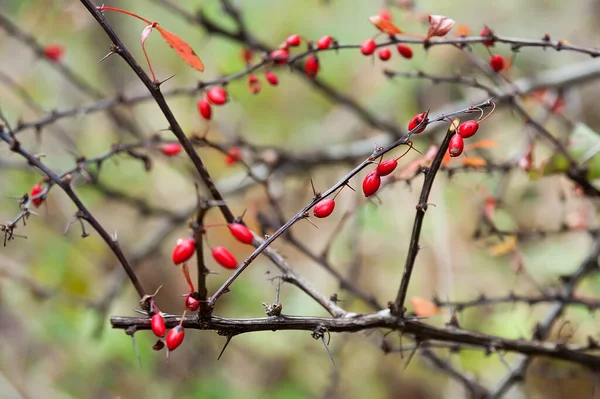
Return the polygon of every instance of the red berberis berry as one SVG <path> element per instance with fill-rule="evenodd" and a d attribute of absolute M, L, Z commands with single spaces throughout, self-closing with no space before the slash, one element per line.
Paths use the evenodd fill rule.
<path fill-rule="evenodd" d="M 163 317 L 160 313 L 157 313 L 152 316 L 151 321 L 151 327 L 152 331 L 156 336 L 160 338 L 164 336 L 166 332 L 166 328 Z"/>
<path fill-rule="evenodd" d="M 179 154 L 181 152 L 182 148 L 180 144 L 178 143 L 172 142 L 174 143 L 168 143 L 163 145 L 160 149 L 163 154 L 167 156 L 175 156 Z"/>
<path fill-rule="evenodd" d="M 457 157 L 462 154 L 464 147 L 464 142 L 463 137 L 459 134 L 454 134 L 451 139 L 449 144 L 449 148 L 448 151 L 450 155 L 450 157 Z"/>
<path fill-rule="evenodd" d="M 215 260 L 222 266 L 227 269 L 236 269 L 238 265 L 237 261 L 233 255 L 224 247 L 217 246 L 217 247 L 212 248 L 212 255 Z"/>
<path fill-rule="evenodd" d="M 318 56 L 314 55 L 312 55 L 307 58 L 305 65 L 305 71 L 308 76 L 312 78 L 316 76 L 319 71 L 319 66 L 320 68 Z"/>
<path fill-rule="evenodd" d="M 363 192 L 366 197 L 370 197 L 377 192 L 380 186 L 381 182 L 380 176 L 377 171 L 373 171 L 368 173 L 364 179 L 362 184 Z"/>
<path fill-rule="evenodd" d="M 408 125 L 408 130 L 411 131 L 417 127 L 426 117 L 428 113 L 422 113 L 414 116 L 411 120 Z M 420 129 L 414 132 L 414 134 L 418 134 L 424 131 L 427 125 L 427 123 L 425 123 Z"/>
<path fill-rule="evenodd" d="M 490 60 L 489 63 L 490 67 L 496 72 L 501 72 L 504 68 L 504 58 L 499 55 L 493 55 Z"/>
<path fill-rule="evenodd" d="M 187 239 L 179 239 L 173 251 L 172 256 L 172 260 L 174 264 L 180 264 L 185 262 L 190 259 L 193 255 L 195 251 L 195 247 L 196 241 L 192 237 Z"/>
<path fill-rule="evenodd" d="M 230 223 L 228 227 L 233 236 L 240 242 L 246 244 L 252 244 L 254 239 L 252 232 L 244 225 L 239 223 Z"/>
<path fill-rule="evenodd" d="M 490 31 L 486 26 L 480 33 L 480 36 L 485 37 L 486 37 L 490 36 L 491 32 Z M 494 45 L 494 39 L 490 40 L 483 41 L 483 45 L 489 47 L 495 46 Z"/>
<path fill-rule="evenodd" d="M 248 85 L 249 91 L 253 94 L 257 94 L 260 92 L 261 88 L 261 83 L 258 78 L 254 75 L 249 75 L 248 80 Z"/>
<path fill-rule="evenodd" d="M 297 34 L 292 34 L 286 39 L 286 43 L 288 46 L 295 47 L 300 45 L 301 43 L 301 37 Z"/>
<path fill-rule="evenodd" d="M 277 86 L 279 82 L 278 83 L 278 79 L 277 75 L 270 71 L 266 71 L 265 73 L 265 77 L 268 82 L 273 86 Z"/>
<path fill-rule="evenodd" d="M 335 202 L 333 199 L 325 198 L 316 203 L 313 209 L 314 216 L 318 218 L 324 218 L 329 216 L 333 211 L 335 207 Z"/>
<path fill-rule="evenodd" d="M 199 112 L 202 117 L 207 120 L 210 120 L 212 115 L 212 109 L 210 104 L 207 100 L 202 98 L 198 101 L 197 106 Z"/>
<path fill-rule="evenodd" d="M 64 54 L 64 47 L 60 45 L 56 44 L 52 44 L 45 46 L 43 49 L 43 53 L 45 57 L 49 60 L 53 62 L 59 62 L 62 58 Z"/>
<path fill-rule="evenodd" d="M 386 61 L 390 59 L 391 57 L 391 52 L 388 48 L 384 48 L 380 50 L 378 54 L 379 58 L 383 61 Z"/>
<path fill-rule="evenodd" d="M 199 309 L 200 303 L 197 299 L 192 296 L 192 292 L 186 296 L 185 305 L 186 309 L 190 311 L 195 311 Z"/>
<path fill-rule="evenodd" d="M 218 86 L 210 88 L 207 92 L 207 97 L 210 102 L 215 105 L 222 105 L 226 103 L 228 95 L 226 90 L 219 86 Z"/>
<path fill-rule="evenodd" d="M 228 151 L 228 153 L 225 159 L 225 163 L 228 165 L 232 165 L 239 161 L 242 157 L 242 153 L 241 148 L 233 146 L 235 147 L 231 147 Z"/>
<path fill-rule="evenodd" d="M 395 159 L 391 159 L 383 162 L 382 162 L 377 166 L 376 171 L 380 176 L 386 176 L 390 174 L 394 171 L 398 164 L 397 160 Z"/>
<path fill-rule="evenodd" d="M 270 53 L 270 57 L 273 61 L 275 65 L 285 65 L 287 62 L 289 55 L 289 54 L 288 50 L 284 49 L 279 49 L 275 50 Z"/>
<path fill-rule="evenodd" d="M 39 184 L 35 184 L 32 188 L 29 195 L 31 197 L 38 195 L 44 191 L 44 187 Z M 43 196 L 41 196 L 31 200 L 32 204 L 37 208 L 38 207 L 42 204 L 44 200 Z"/>
<path fill-rule="evenodd" d="M 322 50 L 329 48 L 332 42 L 332 38 L 331 37 L 326 35 L 327 36 L 322 36 L 317 42 L 317 47 Z"/>
<path fill-rule="evenodd" d="M 413 53 L 412 49 L 408 46 L 404 44 L 398 44 L 397 47 L 397 49 L 400 55 L 403 57 L 407 59 L 411 59 L 413 55 Z"/>
<path fill-rule="evenodd" d="M 376 43 L 373 38 L 369 38 L 362 43 L 360 47 L 360 50 L 362 54 L 367 56 L 373 54 L 376 48 Z"/>
<path fill-rule="evenodd" d="M 459 134 L 464 138 L 468 138 L 473 136 L 478 130 L 479 124 L 477 121 L 473 120 L 469 120 L 461 124 L 458 129 L 458 134 Z"/>
<path fill-rule="evenodd" d="M 173 351 L 179 346 L 180 346 L 184 339 L 185 333 L 184 329 L 180 324 L 172 329 L 167 333 L 166 340 L 166 344 L 169 351 Z"/>

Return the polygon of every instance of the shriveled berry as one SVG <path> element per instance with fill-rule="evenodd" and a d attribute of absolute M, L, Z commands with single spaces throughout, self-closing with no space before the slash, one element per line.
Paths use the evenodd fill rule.
<path fill-rule="evenodd" d="M 174 264 L 180 264 L 190 259 L 193 255 L 195 251 L 195 247 L 196 241 L 192 237 L 187 239 L 179 239 L 173 251 L 172 256 L 172 260 Z"/>
<path fill-rule="evenodd" d="M 448 151 L 451 157 L 457 157 L 462 154 L 464 147 L 464 142 L 463 137 L 459 134 L 454 134 L 451 139 L 449 144 L 449 148 Z"/>
<path fill-rule="evenodd" d="M 64 54 L 64 47 L 61 45 L 55 44 L 51 44 L 46 46 L 43 48 L 43 53 L 45 57 L 49 60 L 53 62 L 59 62 L 62 58 Z"/>
<path fill-rule="evenodd" d="M 32 188 L 29 195 L 31 197 L 38 195 L 44 191 L 44 187 L 43 186 L 39 184 L 35 184 Z M 44 199 L 44 198 L 40 196 L 41 197 L 33 198 L 31 201 L 33 205 L 37 208 L 38 207 L 43 203 Z"/>
<path fill-rule="evenodd" d="M 300 45 L 301 43 L 301 37 L 297 34 L 292 34 L 286 39 L 286 43 L 288 46 L 295 47 Z"/>
<path fill-rule="evenodd" d="M 313 54 L 307 58 L 305 65 L 305 71 L 308 76 L 312 78 L 314 78 L 317 74 L 319 70 L 320 65 L 319 64 L 319 60 L 317 56 Z"/>
<path fill-rule="evenodd" d="M 200 305 L 200 301 L 193 297 L 191 293 L 186 296 L 185 305 L 186 309 L 190 311 L 197 311 Z"/>
<path fill-rule="evenodd" d="M 222 266 L 227 269 L 236 269 L 238 265 L 237 261 L 233 255 L 224 247 L 217 246 L 217 247 L 212 248 L 212 255 L 215 260 Z"/>
<path fill-rule="evenodd" d="M 413 51 L 412 51 L 411 47 L 408 46 L 404 44 L 398 44 L 397 47 L 397 49 L 400 55 L 405 58 L 407 59 L 411 59 L 413 55 Z"/>
<path fill-rule="evenodd" d="M 380 163 L 376 169 L 376 172 L 381 176 L 386 176 L 390 174 L 394 171 L 398 164 L 397 160 L 395 159 L 391 159 Z"/>
<path fill-rule="evenodd" d="M 379 58 L 383 61 L 386 61 L 390 59 L 392 54 L 391 55 L 391 51 L 387 48 L 384 48 L 380 50 L 378 54 Z"/>
<path fill-rule="evenodd" d="M 380 186 L 381 182 L 380 176 L 376 171 L 372 171 L 366 175 L 364 179 L 362 184 L 363 192 L 366 197 L 370 197 L 377 192 Z"/>
<path fill-rule="evenodd" d="M 277 86 L 279 82 L 278 83 L 278 78 L 276 74 L 270 71 L 266 71 L 265 73 L 265 77 L 268 82 L 273 86 Z"/>
<path fill-rule="evenodd" d="M 152 316 L 151 321 L 151 328 L 153 333 L 159 338 L 164 336 L 166 332 L 166 327 L 162 315 L 158 313 L 157 313 Z"/>
<path fill-rule="evenodd" d="M 246 64 L 250 64 L 252 61 L 253 54 L 251 49 L 244 47 L 242 50 L 242 57 Z"/>
<path fill-rule="evenodd" d="M 289 54 L 288 50 L 284 49 L 279 49 L 275 50 L 270 53 L 270 57 L 273 61 L 275 65 L 285 65 L 287 62 L 289 55 Z"/>
<path fill-rule="evenodd" d="M 207 92 L 207 97 L 210 102 L 215 105 L 222 105 L 226 103 L 228 95 L 226 90 L 219 86 L 218 86 L 210 88 Z"/>
<path fill-rule="evenodd" d="M 249 75 L 248 80 L 248 85 L 249 91 L 253 94 L 258 94 L 260 91 L 262 86 L 260 80 L 254 75 Z"/>
<path fill-rule="evenodd" d="M 479 125 L 478 121 L 473 120 L 469 120 L 461 124 L 458 129 L 458 134 L 460 134 L 463 138 L 467 138 L 471 137 L 477 132 Z"/>
<path fill-rule="evenodd" d="M 242 152 L 240 148 L 234 146 L 229 149 L 228 152 L 227 156 L 225 158 L 225 163 L 230 166 L 236 163 L 240 160 L 242 156 Z"/>
<path fill-rule="evenodd" d="M 326 35 L 327 36 L 322 36 L 317 42 L 317 47 L 322 50 L 329 48 L 332 42 L 332 38 L 331 37 Z"/>
<path fill-rule="evenodd" d="M 362 54 L 367 56 L 373 54 L 376 48 L 376 44 L 374 40 L 375 39 L 369 38 L 362 43 L 360 47 L 360 50 Z"/>
<path fill-rule="evenodd" d="M 422 113 L 414 116 L 411 120 L 408 125 L 408 130 L 411 131 L 415 128 L 423 121 L 426 116 L 426 113 Z M 426 122 L 420 129 L 414 132 L 414 134 L 418 134 L 424 131 L 427 125 Z"/>
<path fill-rule="evenodd" d="M 175 156 L 179 154 L 181 152 L 182 148 L 180 144 L 178 143 L 172 142 L 174 143 L 169 143 L 162 145 L 160 149 L 163 154 L 167 156 Z"/>
<path fill-rule="evenodd" d="M 499 72 L 504 69 L 504 65 L 505 65 L 503 57 L 499 55 L 493 55 L 490 60 L 489 63 L 490 67 L 496 72 Z"/>
<path fill-rule="evenodd" d="M 244 225 L 239 223 L 232 223 L 228 225 L 230 231 L 235 238 L 242 243 L 248 244 L 252 244 L 254 239 L 252 232 Z"/>
<path fill-rule="evenodd" d="M 206 99 L 202 98 L 198 101 L 197 106 L 199 114 L 206 120 L 210 120 L 212 115 L 212 109 L 210 104 Z"/>
<path fill-rule="evenodd" d="M 335 201 L 332 199 L 326 198 L 316 203 L 313 209 L 314 216 L 318 218 L 324 218 L 329 216 L 333 212 L 335 205 Z"/>
<path fill-rule="evenodd" d="M 480 32 L 480 36 L 485 37 L 491 36 L 490 35 L 491 33 L 489 29 L 486 27 Z M 483 45 L 489 47 L 495 46 L 494 45 L 494 40 L 485 40 L 487 41 L 483 41 Z"/>
<path fill-rule="evenodd" d="M 185 333 L 184 329 L 180 324 L 172 329 L 167 333 L 166 340 L 166 344 L 169 351 L 173 351 L 180 346 L 184 339 Z"/>

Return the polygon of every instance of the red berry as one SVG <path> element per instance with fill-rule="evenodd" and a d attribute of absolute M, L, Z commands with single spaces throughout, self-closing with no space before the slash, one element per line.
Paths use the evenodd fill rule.
<path fill-rule="evenodd" d="M 252 244 L 254 239 L 252 232 L 248 228 L 242 224 L 238 223 L 233 223 L 228 225 L 230 231 L 235 238 L 242 243 L 248 244 Z"/>
<path fill-rule="evenodd" d="M 485 37 L 491 36 L 490 35 L 491 33 L 489 29 L 488 28 L 485 28 L 480 32 L 480 36 Z M 485 46 L 490 47 L 494 46 L 494 40 L 487 40 L 483 42 L 484 47 Z"/>
<path fill-rule="evenodd" d="M 214 259 L 222 266 L 227 269 L 236 269 L 238 266 L 237 260 L 235 258 L 227 249 L 223 247 L 219 246 L 212 248 L 212 254 Z"/>
<path fill-rule="evenodd" d="M 273 86 L 277 86 L 279 82 L 278 83 L 278 79 L 277 75 L 270 71 L 266 71 L 265 73 L 265 77 L 268 82 Z"/>
<path fill-rule="evenodd" d="M 387 48 L 384 48 L 380 50 L 378 54 L 379 58 L 383 61 L 386 61 L 390 59 L 392 54 L 391 55 L 391 51 Z"/>
<path fill-rule="evenodd" d="M 323 218 L 327 217 L 333 212 L 335 205 L 335 200 L 326 198 L 321 200 L 315 204 L 314 209 L 313 207 L 314 216 L 318 218 Z"/>
<path fill-rule="evenodd" d="M 411 120 L 408 125 L 408 130 L 412 131 L 415 128 L 422 122 L 426 115 L 426 113 L 422 113 L 414 116 Z M 414 132 L 414 134 L 418 134 L 424 131 L 427 125 L 425 122 L 425 125 L 418 130 Z"/>
<path fill-rule="evenodd" d="M 199 112 L 202 117 L 207 120 L 210 120 L 212 115 L 212 109 L 210 103 L 206 100 L 202 98 L 198 101 L 197 106 Z"/>
<path fill-rule="evenodd" d="M 192 237 L 187 239 L 179 239 L 173 251 L 172 256 L 172 260 L 174 264 L 180 264 L 190 259 L 193 255 L 195 251 L 195 247 L 196 241 Z"/>
<path fill-rule="evenodd" d="M 235 164 L 237 162 L 241 159 L 242 155 L 241 149 L 238 147 L 232 147 L 228 150 L 228 154 L 225 159 L 225 163 L 230 166 L 231 165 Z"/>
<path fill-rule="evenodd" d="M 389 22 L 393 21 L 392 20 L 392 15 L 389 9 L 382 9 L 378 14 L 381 20 Z"/>
<path fill-rule="evenodd" d="M 275 65 L 285 65 L 287 62 L 289 55 L 289 54 L 288 50 L 284 49 L 277 49 L 270 53 L 270 57 L 273 61 Z"/>
<path fill-rule="evenodd" d="M 407 59 L 411 59 L 413 55 L 413 53 L 412 49 L 408 46 L 404 44 L 398 44 L 397 47 L 397 49 L 400 55 L 403 57 Z"/>
<path fill-rule="evenodd" d="M 461 124 L 458 129 L 458 134 L 462 136 L 464 138 L 468 138 L 473 136 L 477 131 L 479 126 L 478 122 L 473 120 L 469 120 Z"/>
<path fill-rule="evenodd" d="M 376 172 L 381 176 L 386 176 L 390 174 L 394 171 L 398 164 L 398 163 L 395 159 L 391 159 L 380 163 L 377 167 Z"/>
<path fill-rule="evenodd" d="M 32 188 L 30 192 L 30 197 L 36 196 L 44 191 L 44 187 L 39 184 L 35 184 Z M 43 202 L 44 200 L 45 199 L 41 196 L 31 200 L 31 201 L 36 208 L 40 206 Z"/>
<path fill-rule="evenodd" d="M 184 328 L 180 324 L 172 329 L 167 333 L 166 340 L 166 344 L 169 351 L 173 351 L 183 342 L 185 334 Z"/>
<path fill-rule="evenodd" d="M 151 328 L 154 334 L 159 338 L 164 336 L 166 332 L 166 329 L 163 317 L 158 313 L 157 313 L 152 316 L 151 321 Z"/>
<path fill-rule="evenodd" d="M 312 55 L 307 58 L 305 65 L 305 71 L 308 76 L 312 78 L 314 78 L 317 74 L 319 70 L 319 61 L 317 56 L 316 55 Z"/>
<path fill-rule="evenodd" d="M 331 37 L 326 35 L 327 36 L 322 36 L 317 42 L 317 47 L 322 50 L 329 48 L 332 42 L 332 38 Z"/>
<path fill-rule="evenodd" d="M 175 156 L 179 154 L 181 152 L 182 148 L 180 144 L 178 143 L 172 142 L 174 143 L 168 143 L 163 145 L 160 149 L 163 154 L 169 156 Z"/>
<path fill-rule="evenodd" d="M 49 60 L 53 62 L 59 62 L 62 58 L 64 54 L 64 47 L 60 45 L 56 44 L 51 44 L 44 47 L 43 52 L 44 56 Z"/>
<path fill-rule="evenodd" d="M 289 46 L 295 47 L 300 45 L 301 41 L 301 37 L 300 36 L 296 34 L 291 34 L 286 40 L 286 44 Z"/>
<path fill-rule="evenodd" d="M 373 171 L 366 175 L 363 181 L 362 186 L 364 195 L 367 197 L 371 196 L 376 193 L 380 186 L 381 181 L 380 176 L 377 171 Z"/>
<path fill-rule="evenodd" d="M 493 55 L 490 60 L 489 64 L 492 69 L 496 72 L 500 72 L 504 67 L 504 59 L 499 55 Z"/>
<path fill-rule="evenodd" d="M 373 54 L 376 48 L 376 44 L 374 40 L 375 39 L 369 38 L 362 43 L 360 47 L 360 50 L 362 54 L 367 56 Z"/>
<path fill-rule="evenodd" d="M 193 297 L 191 293 L 186 296 L 185 305 L 186 309 L 190 311 L 197 311 L 200 306 L 200 301 L 199 301 Z"/>
<path fill-rule="evenodd" d="M 245 46 L 242 50 L 242 57 L 246 64 L 250 64 L 252 60 L 253 55 L 252 50 L 246 47 Z"/>
<path fill-rule="evenodd" d="M 459 134 L 454 134 L 451 139 L 449 144 L 449 148 L 448 151 L 451 157 L 457 157 L 462 154 L 464 147 L 464 142 L 463 137 Z"/>
<path fill-rule="evenodd" d="M 261 88 L 261 83 L 259 79 L 254 75 L 249 75 L 248 80 L 248 85 L 249 91 L 253 94 L 257 94 L 260 92 Z"/>
<path fill-rule="evenodd" d="M 210 102 L 215 105 L 222 105 L 226 103 L 227 99 L 227 91 L 223 88 L 219 86 L 218 86 L 210 88 L 207 92 L 207 97 Z"/>

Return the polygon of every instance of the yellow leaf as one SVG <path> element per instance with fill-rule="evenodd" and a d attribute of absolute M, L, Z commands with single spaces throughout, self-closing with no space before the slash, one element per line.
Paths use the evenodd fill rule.
<path fill-rule="evenodd" d="M 413 297 L 409 299 L 410 304 L 412 307 L 415 314 L 420 317 L 429 317 L 441 313 L 441 309 L 432 302 L 426 299 L 419 297 Z"/>
<path fill-rule="evenodd" d="M 490 256 L 500 256 L 508 254 L 512 252 L 516 249 L 517 245 L 517 237 L 513 235 L 506 237 L 503 241 L 493 246 L 489 250 Z"/>

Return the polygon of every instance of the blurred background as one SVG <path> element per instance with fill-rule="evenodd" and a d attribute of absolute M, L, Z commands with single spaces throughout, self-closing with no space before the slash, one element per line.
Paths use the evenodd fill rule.
<path fill-rule="evenodd" d="M 330 342 L 337 370 L 320 341 L 303 332 L 264 332 L 236 336 L 217 363 L 225 338 L 212 332 L 188 331 L 183 345 L 168 357 L 151 349 L 155 339 L 149 331 L 135 334 L 141 367 L 130 335 L 110 328 L 109 315 L 133 315 L 139 299 L 122 275 L 116 259 L 94 231 L 84 240 L 78 222 L 69 227 L 76 208 L 61 191 L 52 189 L 45 202 L 17 233 L 23 235 L 0 250 L 0 398 L 93 398 L 319 398 L 453 398 L 466 396 L 462 386 L 438 371 L 417 354 L 405 370 L 406 354 L 381 352 L 382 342 L 397 348 L 400 337 L 380 331 L 333 335 Z M 492 297 L 540 292 L 540 287 L 556 286 L 560 275 L 573 272 L 589 252 L 591 239 L 586 230 L 596 226 L 596 205 L 574 192 L 572 182 L 557 175 L 539 179 L 516 167 L 509 173 L 471 171 L 440 175 L 435 183 L 425 224 L 409 297 L 472 300 L 484 293 Z M 200 93 L 169 96 L 168 101 L 183 129 L 229 148 L 242 140 L 243 161 L 257 166 L 279 158 L 280 151 L 302 160 L 327 154 L 344 160 L 308 166 L 289 164 L 269 177 L 270 193 L 288 219 L 311 199 L 310 177 L 320 192 L 330 187 L 376 147 L 390 140 L 346 107 L 331 100 L 286 67 L 276 69 L 280 85 L 271 88 L 263 79 L 260 95 L 249 94 L 246 77 L 227 86 L 233 101 L 222 107 L 213 107 L 213 120 L 207 123 L 195 110 Z M 118 55 L 97 63 L 110 50 L 107 36 L 77 0 L 0 0 L 0 14 L 41 44 L 65 46 L 61 64 L 50 62 L 0 26 L 0 108 L 11 123 L 33 122 L 51 114 L 123 95 L 128 99 L 148 92 Z M 564 1 L 416 1 L 412 12 L 380 1 L 255 0 L 235 2 L 250 33 L 273 49 L 294 32 L 311 41 L 328 34 L 345 44 L 356 44 L 377 33 L 367 18 L 386 8 L 392 11 L 395 24 L 409 32 L 424 34 L 428 28 L 419 17 L 429 13 L 447 15 L 478 34 L 485 24 L 504 36 L 538 39 L 545 34 L 587 47 L 597 46 L 599 2 L 584 0 L 565 6 Z M 75 181 L 76 191 L 109 233 L 117 232 L 120 243 L 148 290 L 163 286 L 156 298 L 163 312 L 181 314 L 187 284 L 169 257 L 177 239 L 188 235 L 187 222 L 194 210 L 196 174 L 186 156 L 167 157 L 153 144 L 142 150 L 153 162 L 148 172 L 141 161 L 122 155 L 103 163 L 97 184 L 87 184 L 81 175 Z M 294 225 L 292 235 L 317 256 L 325 250 L 328 264 L 384 305 L 395 297 L 405 259 L 422 177 L 409 185 L 402 182 L 386 187 L 373 202 L 345 188 L 338 196 L 336 210 L 329 219 Z M 395 53 L 388 63 L 362 56 L 357 49 L 321 53 L 319 79 L 351 98 L 382 121 L 404 128 L 414 114 L 430 109 L 434 115 L 488 99 L 487 93 L 467 87 L 419 79 L 385 78 L 382 69 L 477 77 L 489 84 L 462 50 L 445 45 L 427 50 L 414 46 L 415 57 L 407 61 Z M 158 0 L 115 1 L 105 4 L 126 9 L 155 22 L 189 42 L 206 66 L 204 74 L 189 68 L 154 32 L 145 44 L 158 79 L 175 75 L 162 89 L 185 88 L 244 70 L 241 43 L 210 34 Z M 118 129 L 103 111 L 63 118 L 38 130 L 25 129 L 18 139 L 58 174 L 74 168 L 77 155 L 92 157 L 108 152 L 113 144 L 140 141 L 125 129 Z M 247 177 L 243 165 L 226 163 L 224 154 L 209 147 L 197 150 L 236 214 L 246 211 L 245 221 L 255 232 L 261 232 L 261 219 L 278 221 L 263 187 Z M 584 129 L 593 143 L 600 124 L 596 82 L 591 78 L 563 89 L 562 117 L 547 115 L 537 101 L 523 99 L 528 110 L 565 144 L 574 129 Z M 261 255 L 219 302 L 214 314 L 224 317 L 263 317 L 263 302 L 275 302 L 278 270 Z M 587 372 L 568 364 L 539 360 L 529 368 L 525 384 L 508 392 L 507 397 L 592 397 L 595 383 Z M 462 327 L 509 338 L 530 337 L 533 327 L 546 313 L 548 305 L 506 304 L 462 310 L 457 316 Z M 501 107 L 480 129 L 476 140 L 493 139 L 498 146 L 466 152 L 497 163 L 519 161 L 534 135 L 515 114 Z M 0 221 L 10 221 L 19 214 L 18 199 L 42 178 L 5 145 L 0 147 Z M 282 238 L 274 243 L 296 272 L 328 296 L 337 293 L 345 310 L 360 313 L 374 310 L 340 287 L 337 281 L 318 264 Z M 510 81 L 590 63 L 588 55 L 525 47 L 505 74 Z M 490 356 L 479 350 L 464 350 L 456 354 L 440 351 L 441 356 L 488 387 L 495 386 L 517 355 Z M 170 139 L 167 122 L 152 100 L 113 108 L 136 125 L 142 136 Z M 552 336 L 576 343 L 598 334 L 597 312 L 574 306 L 558 322 Z M 148 69 L 139 42 L 144 22 L 108 11 L 106 17 L 144 69 Z M 284 314 L 327 316 L 326 312 L 296 287 L 283 284 L 280 297 Z M 198 10 L 224 29 L 234 31 L 236 25 L 215 0 L 171 2 L 192 15 Z M 508 232 L 567 231 L 542 237 L 527 233 L 514 245 L 481 230 L 486 200 L 495 197 L 499 205 L 491 209 L 493 225 Z M 211 245 L 226 245 L 240 261 L 252 251 L 232 239 L 225 228 L 211 228 L 208 233 Z M 224 282 L 229 273 L 208 258 L 210 294 Z M 414 147 L 424 154 L 432 143 L 440 143 L 444 126 L 416 139 Z M 577 294 L 591 298 L 599 296 L 600 280 L 595 276 L 584 282 Z M 535 168 L 552 156 L 552 149 L 540 143 L 534 150 Z M 449 320 L 452 308 L 445 308 L 426 322 L 441 326 Z M 401 160 L 400 171 L 422 155 L 412 151 Z M 79 85 L 64 77 L 63 64 L 81 80 Z M 510 46 L 497 44 L 493 52 L 510 57 Z M 210 212 L 206 223 L 225 222 L 216 210 Z M 476 46 L 473 53 L 485 61 L 489 56 L 483 46 Z M 146 211 L 133 199 L 141 199 L 152 208 Z M 360 188 L 362 174 L 350 183 Z M 100 99 L 80 86 L 98 91 Z M 454 159 L 449 167 L 463 165 Z"/>

